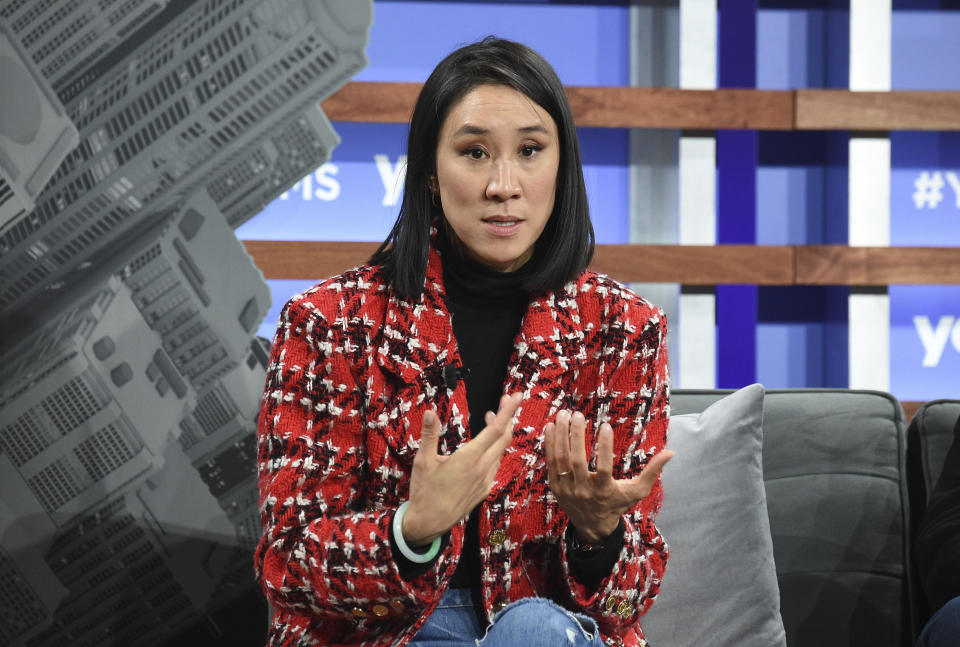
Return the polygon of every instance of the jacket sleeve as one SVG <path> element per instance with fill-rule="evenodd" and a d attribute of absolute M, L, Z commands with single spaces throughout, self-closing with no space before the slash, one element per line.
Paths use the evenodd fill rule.
<path fill-rule="evenodd" d="M 393 557 L 388 533 L 396 508 L 365 509 L 364 478 L 366 474 L 364 396 L 354 377 L 357 345 L 345 335 L 346 318 L 331 316 L 329 320 L 308 296 L 290 301 L 281 314 L 271 356 L 258 424 L 258 480 L 263 533 L 255 553 L 255 573 L 272 608 L 295 614 L 370 622 L 418 615 L 438 593 L 437 585 L 451 557 L 442 553 L 431 571 L 407 582 L 401 578 Z"/>
<path fill-rule="evenodd" d="M 610 422 L 614 432 L 615 478 L 626 479 L 637 476 L 652 456 L 665 448 L 669 411 L 669 388 L 666 343 L 666 321 L 662 312 L 635 298 L 622 302 L 623 310 L 609 313 L 599 331 L 598 344 L 592 345 L 592 352 L 599 355 L 595 387 L 581 407 L 585 415 L 597 427 L 603 422 Z M 561 564 L 574 603 L 597 621 L 606 632 L 619 635 L 635 624 L 651 605 L 659 590 L 668 555 L 668 548 L 654 522 L 662 501 L 662 483 L 658 478 L 649 495 L 623 515 L 624 541 L 618 558 L 609 572 L 596 587 L 589 587 L 576 577 L 570 577 L 571 551 L 566 542 L 561 543 Z"/>

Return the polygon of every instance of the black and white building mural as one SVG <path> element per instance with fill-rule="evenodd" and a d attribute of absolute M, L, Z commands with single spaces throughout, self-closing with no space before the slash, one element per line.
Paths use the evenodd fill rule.
<path fill-rule="evenodd" d="M 25 647 L 165 644 L 253 590 L 252 549 L 259 535 L 255 473 L 255 420 L 263 384 L 269 341 L 254 335 L 271 303 L 268 286 L 233 231 L 328 157 L 339 139 L 317 105 L 364 67 L 373 0 L 0 0 L 0 458 L 0 644 Z"/>

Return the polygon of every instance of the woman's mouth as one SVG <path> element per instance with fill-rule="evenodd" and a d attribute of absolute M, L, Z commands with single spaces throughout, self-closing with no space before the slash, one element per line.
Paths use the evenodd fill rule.
<path fill-rule="evenodd" d="M 511 235 L 517 231 L 522 220 L 512 217 L 508 217 L 494 216 L 496 217 L 487 218 L 482 221 L 489 232 L 499 236 L 507 236 Z"/>

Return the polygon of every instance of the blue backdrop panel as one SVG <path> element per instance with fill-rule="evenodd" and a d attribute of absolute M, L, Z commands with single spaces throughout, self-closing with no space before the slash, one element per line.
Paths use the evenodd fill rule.
<path fill-rule="evenodd" d="M 371 64 L 354 78 L 358 81 L 424 81 L 437 63 L 454 49 L 490 34 L 519 41 L 531 46 L 549 61 L 564 84 L 616 86 L 627 84 L 629 76 L 628 9 L 621 3 L 573 4 L 484 2 L 377 2 L 367 53 Z"/>
<path fill-rule="evenodd" d="M 938 398 L 960 398 L 960 286 L 890 286 L 891 310 L 891 391 L 901 399 L 923 401 Z"/>
<path fill-rule="evenodd" d="M 899 132 L 891 134 L 891 242 L 895 245 L 960 245 L 960 133 Z"/>
<path fill-rule="evenodd" d="M 960 245 L 960 133 L 891 132 L 891 245 Z M 891 328 L 891 392 L 904 400 L 927 400 L 935 398 L 957 398 L 960 388 L 960 286 L 892 286 L 890 290 Z M 894 90 L 927 89 L 960 90 L 960 2 L 936 3 L 942 10 L 899 10 L 905 3 L 895 3 L 892 28 L 892 77 Z"/>
<path fill-rule="evenodd" d="M 891 82 L 894 90 L 960 89 L 960 14 L 960 2 L 940 2 L 944 9 L 939 11 L 921 10 L 911 10 L 906 7 L 924 4 L 916 0 L 895 3 L 891 28 L 892 50 Z"/>

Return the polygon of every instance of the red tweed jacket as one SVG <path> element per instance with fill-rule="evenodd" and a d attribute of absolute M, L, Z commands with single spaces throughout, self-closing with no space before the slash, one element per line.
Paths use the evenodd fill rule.
<path fill-rule="evenodd" d="M 466 392 L 461 380 L 452 391 L 444 383 L 443 368 L 461 364 L 443 291 L 440 255 L 431 249 L 424 294 L 416 304 L 399 299 L 386 284 L 380 267 L 364 266 L 327 280 L 290 300 L 280 318 L 260 414 L 258 464 L 263 535 L 255 553 L 255 570 L 274 613 L 269 645 L 406 645 L 435 607 L 454 572 L 462 548 L 465 521 L 452 528 L 449 543 L 428 572 L 409 581 L 401 579 L 391 551 L 388 529 L 397 506 L 405 500 L 424 411 L 434 406 L 444 426 L 440 451 L 450 453 L 469 438 Z M 665 445 L 669 404 L 664 317 L 659 310 L 607 277 L 586 272 L 559 292 L 534 297 L 522 321 L 503 391 L 524 393 L 511 446 L 506 450 L 495 483 L 479 512 L 483 605 L 489 618 L 507 602 L 538 595 L 595 618 L 608 645 L 644 646 L 639 620 L 658 594 L 668 549 L 654 522 L 663 495 L 659 481 L 649 496 L 624 515 L 625 544 L 618 561 L 596 591 L 587 590 L 570 573 L 563 536 L 568 520 L 547 487 L 542 429 L 562 407 L 582 411 L 590 423 L 610 422 L 614 429 L 617 478 L 633 477 Z M 588 447 L 594 445 L 593 424 L 588 427 Z"/>

